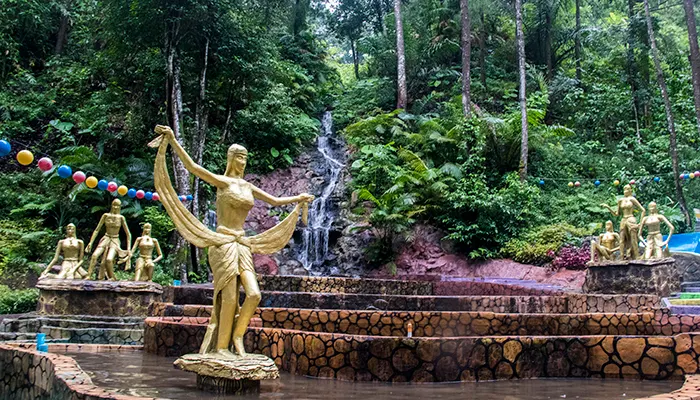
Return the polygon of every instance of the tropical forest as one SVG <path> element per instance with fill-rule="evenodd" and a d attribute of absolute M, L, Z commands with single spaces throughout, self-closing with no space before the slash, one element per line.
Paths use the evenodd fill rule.
<path fill-rule="evenodd" d="M 206 252 L 183 240 L 154 192 L 154 126 L 166 124 L 197 165 L 223 174 L 230 145 L 236 143 L 248 149 L 247 176 L 277 196 L 307 191 L 315 196 L 308 228 L 298 227 L 291 244 L 278 255 L 255 257 L 258 272 L 385 276 L 431 272 L 445 273 L 498 259 L 557 270 L 582 270 L 591 255 L 590 242 L 613 216 L 602 204 L 614 205 L 628 184 L 643 206 L 654 200 L 678 233 L 693 232 L 700 201 L 700 95 L 700 56 L 694 0 L 3 0 L 0 9 L 0 201 L 0 315 L 34 310 L 39 292 L 32 285 L 47 266 L 71 222 L 85 244 L 114 199 L 121 199 L 121 212 L 135 238 L 148 222 L 165 256 L 155 266 L 153 281 L 163 284 L 211 281 Z M 204 223 L 215 227 L 216 188 L 188 173 L 179 157 L 167 157 L 172 182 L 184 205 Z M 258 234 L 290 213 L 291 207 L 255 207 L 245 232 Z M 129 273 L 118 265 L 117 279 Z"/>

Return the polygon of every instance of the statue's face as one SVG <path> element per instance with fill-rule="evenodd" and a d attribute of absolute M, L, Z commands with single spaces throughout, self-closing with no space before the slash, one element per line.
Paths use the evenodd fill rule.
<path fill-rule="evenodd" d="M 605 225 L 605 227 L 606 231 L 611 232 L 612 232 L 613 228 L 613 223 L 611 221 L 607 221 Z"/>
<path fill-rule="evenodd" d="M 243 153 L 234 153 L 232 156 L 230 161 L 234 167 L 235 170 L 241 171 L 245 170 L 245 168 L 247 164 L 247 154 Z"/>
<path fill-rule="evenodd" d="M 658 209 L 657 210 L 657 205 L 654 203 L 650 203 L 648 207 L 650 214 L 656 214 Z"/>
<path fill-rule="evenodd" d="M 119 205 L 113 204 L 111 208 L 111 213 L 114 214 L 120 214 L 121 208 L 121 206 Z"/>
<path fill-rule="evenodd" d="M 68 225 L 66 228 L 66 232 L 67 236 L 71 237 L 75 236 L 76 229 L 74 225 Z"/>
<path fill-rule="evenodd" d="M 143 231 L 142 231 L 144 236 L 149 236 L 151 233 L 151 227 L 149 226 L 144 226 Z"/>
<path fill-rule="evenodd" d="M 624 188 L 624 195 L 628 197 L 632 195 L 632 190 L 630 186 L 628 185 L 627 184 Z"/>

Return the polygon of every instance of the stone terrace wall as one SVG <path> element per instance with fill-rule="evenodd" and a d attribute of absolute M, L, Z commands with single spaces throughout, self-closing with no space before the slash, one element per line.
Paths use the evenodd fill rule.
<path fill-rule="evenodd" d="M 55 354 L 38 352 L 32 348 L 4 344 L 0 344 L 0 400 L 32 400 L 37 399 L 44 400 L 95 400 L 100 399 L 123 400 L 144 400 L 147 398 L 121 395 L 100 388 L 94 385 L 89 377 L 71 357 Z M 110 348 L 106 345 L 102 350 Z M 50 345 L 53 351 L 55 345 Z"/>
<path fill-rule="evenodd" d="M 432 282 L 433 294 L 450 296 L 459 295 L 504 295 L 511 296 L 516 295 L 535 296 L 560 295 L 564 292 L 559 289 L 551 289 L 532 287 L 528 287 L 511 284 L 506 284 L 493 282 L 469 280 L 470 281 L 438 281 Z"/>
<path fill-rule="evenodd" d="M 295 374 L 346 380 L 403 382 L 460 381 L 548 377 L 584 377 L 652 379 L 680 378 L 684 374 L 698 374 L 697 358 L 700 353 L 700 336 L 693 334 L 680 334 L 674 337 L 582 336 L 419 338 L 384 337 L 336 334 L 265 328 L 249 329 L 246 338 L 246 347 L 253 352 L 260 352 L 273 358 L 282 370 Z M 203 336 L 206 319 L 187 318 L 175 319 L 170 321 L 146 320 L 146 351 L 162 355 L 175 356 L 195 351 L 199 346 L 187 347 L 182 343 L 197 344 Z"/>

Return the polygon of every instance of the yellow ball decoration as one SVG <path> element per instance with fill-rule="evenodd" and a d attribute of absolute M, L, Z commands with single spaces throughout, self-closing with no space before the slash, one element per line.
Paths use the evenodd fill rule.
<path fill-rule="evenodd" d="M 126 186 L 122 185 L 118 187 L 117 191 L 119 195 L 123 196 L 127 194 L 128 190 L 128 188 Z"/>
<path fill-rule="evenodd" d="M 90 176 L 85 180 L 85 184 L 90 188 L 94 188 L 97 186 L 98 182 L 97 178 L 93 177 L 95 176 Z"/>
<path fill-rule="evenodd" d="M 616 180 L 613 182 L 614 186 L 619 186 L 620 182 L 619 180 Z"/>
<path fill-rule="evenodd" d="M 33 154 L 29 151 L 27 150 L 23 150 L 19 152 L 18 153 L 16 157 L 18 162 L 22 165 L 26 166 L 32 163 L 34 158 Z"/>
<path fill-rule="evenodd" d="M 574 183 L 573 182 L 569 182 L 568 185 L 569 187 L 573 187 L 574 185 Z"/>

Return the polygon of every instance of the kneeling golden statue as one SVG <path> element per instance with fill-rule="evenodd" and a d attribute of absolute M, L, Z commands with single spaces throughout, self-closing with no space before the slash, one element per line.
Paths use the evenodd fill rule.
<path fill-rule="evenodd" d="M 84 255 L 84 242 L 76 237 L 76 226 L 71 223 L 66 226 L 66 238 L 58 241 L 57 245 L 55 255 L 41 275 L 40 279 L 46 278 L 65 279 L 71 280 L 74 279 L 82 279 L 88 274 L 82 267 Z M 57 275 L 50 272 L 52 268 L 58 261 L 60 255 L 63 255 L 63 260 L 61 264 L 61 270 Z"/>
<path fill-rule="evenodd" d="M 620 235 L 613 231 L 613 222 L 609 220 L 605 224 L 606 233 L 599 235 L 598 241 L 592 240 L 591 243 L 591 256 L 589 264 L 595 263 L 597 257 L 597 262 L 606 261 L 610 261 L 615 259 L 615 255 L 614 253 L 620 249 Z"/>

